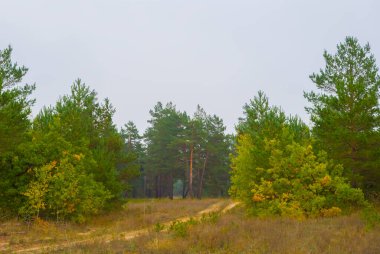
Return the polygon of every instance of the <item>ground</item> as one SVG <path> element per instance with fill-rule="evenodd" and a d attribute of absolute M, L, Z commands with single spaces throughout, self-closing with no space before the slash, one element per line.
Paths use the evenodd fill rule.
<path fill-rule="evenodd" d="M 354 253 L 380 253 L 380 227 L 368 229 L 358 213 L 347 216 L 331 218 L 307 219 L 302 221 L 282 218 L 262 219 L 247 216 L 243 207 L 228 199 L 207 199 L 203 200 L 142 200 L 129 202 L 121 210 L 95 217 L 82 226 L 71 223 L 60 223 L 40 220 L 29 226 L 15 220 L 0 224 L 0 253 L 178 253 Z"/>

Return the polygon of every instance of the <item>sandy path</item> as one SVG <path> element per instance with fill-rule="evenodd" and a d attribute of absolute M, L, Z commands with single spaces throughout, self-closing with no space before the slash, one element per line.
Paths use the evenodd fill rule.
<path fill-rule="evenodd" d="M 143 229 L 123 232 L 119 233 L 117 237 L 109 234 L 105 235 L 82 240 L 66 242 L 63 243 L 40 246 L 42 245 L 22 249 L 14 250 L 5 250 L 14 253 L 49 253 L 49 251 L 63 249 L 83 244 L 98 242 L 108 243 L 114 240 L 121 240 L 119 239 L 127 240 L 131 240 L 138 237 L 149 234 L 153 230 L 153 226 Z M 236 206 L 239 202 L 228 202 L 228 205 L 225 205 L 226 201 L 223 200 L 211 205 L 205 209 L 199 212 L 195 216 L 189 217 L 191 216 L 182 217 L 163 223 L 164 229 L 163 231 L 167 231 L 169 225 L 170 225 L 175 221 L 179 221 L 184 222 L 190 220 L 190 218 L 196 219 L 202 217 L 203 214 L 207 214 L 213 212 L 219 212 L 224 213 Z"/>

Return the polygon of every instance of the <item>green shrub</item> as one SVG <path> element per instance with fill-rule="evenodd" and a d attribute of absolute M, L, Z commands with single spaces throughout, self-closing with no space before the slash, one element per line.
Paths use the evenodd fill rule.
<path fill-rule="evenodd" d="M 185 238 L 188 234 L 189 221 L 183 222 L 179 221 L 175 221 L 170 225 L 169 230 L 175 235 L 173 236 L 179 237 Z"/>
<path fill-rule="evenodd" d="M 201 223 L 206 223 L 215 224 L 218 220 L 220 217 L 220 213 L 216 212 L 210 212 L 212 213 L 204 214 L 202 215 L 201 220 L 200 218 Z"/>
<path fill-rule="evenodd" d="M 154 231 L 157 233 L 158 233 L 165 229 L 165 226 L 161 224 L 158 222 L 157 222 L 154 227 Z"/>
<path fill-rule="evenodd" d="M 369 229 L 371 229 L 377 225 L 379 225 L 380 223 L 380 215 L 378 211 L 370 204 L 369 204 L 362 210 L 361 215 L 362 218 L 366 224 L 366 228 Z"/>

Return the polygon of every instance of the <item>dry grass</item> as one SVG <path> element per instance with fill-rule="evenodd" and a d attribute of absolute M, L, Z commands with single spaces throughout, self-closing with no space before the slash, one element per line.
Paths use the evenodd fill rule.
<path fill-rule="evenodd" d="M 20 222 L 15 219 L 0 224 L 0 253 L 11 252 L 24 248 L 35 246 L 42 246 L 52 244 L 68 242 L 76 240 L 86 239 L 109 234 L 117 236 L 123 232 L 139 229 L 151 226 L 157 223 L 163 223 L 180 217 L 191 216 L 220 200 L 215 199 L 193 200 L 155 200 L 134 200 L 129 202 L 121 208 L 115 211 L 89 219 L 87 223 L 80 225 L 73 223 L 59 223 L 52 221 L 47 221 L 39 220 L 30 225 Z"/>
<path fill-rule="evenodd" d="M 91 230 L 100 234 L 109 233 L 116 233 L 148 227 L 160 222 L 161 223 L 173 220 L 179 217 L 191 216 L 211 205 L 219 201 L 218 199 L 188 200 L 188 199 L 183 200 L 181 199 L 173 200 L 161 199 L 163 200 L 151 199 L 149 200 L 134 200 L 126 204 L 123 210 L 112 212 L 106 215 L 97 217 L 89 221 L 87 224 Z M 92 235 L 97 235 L 93 233 Z"/>
<path fill-rule="evenodd" d="M 152 232 L 148 235 L 129 241 L 114 241 L 109 244 L 95 243 L 62 251 L 59 253 L 174 253 L 281 253 L 329 253 L 333 254 L 348 253 L 362 253 L 371 254 L 380 253 L 380 228 L 376 227 L 370 231 L 366 230 L 365 225 L 357 214 L 332 218 L 310 219 L 302 221 L 287 219 L 260 219 L 247 217 L 242 208 L 238 208 L 221 216 L 218 220 L 208 221 L 194 225 L 187 225 L 187 234 L 180 236 L 173 231 L 165 232 Z"/>

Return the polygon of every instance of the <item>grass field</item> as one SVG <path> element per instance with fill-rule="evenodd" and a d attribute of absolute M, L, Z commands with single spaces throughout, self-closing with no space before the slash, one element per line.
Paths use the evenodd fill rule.
<path fill-rule="evenodd" d="M 158 223 L 162 223 L 170 221 L 180 217 L 191 216 L 215 203 L 220 201 L 216 199 L 190 200 L 157 200 L 152 199 L 148 200 L 133 200 L 125 204 L 122 208 L 112 212 L 89 219 L 87 223 L 80 225 L 74 223 L 37 220 L 33 224 L 29 225 L 16 220 L 16 219 L 0 223 L 0 253 L 5 252 L 10 252 L 35 246 L 46 246 L 50 244 L 64 243 L 81 240 L 101 237 L 105 235 L 113 235 L 117 236 L 121 233 L 150 227 Z"/>
<path fill-rule="evenodd" d="M 13 221 L 1 224 L 0 239 L 4 253 L 12 253 L 33 246 L 45 246 L 83 239 L 94 239 L 82 243 L 55 250 L 55 253 L 333 253 L 380 253 L 380 227 L 368 230 L 358 214 L 333 218 L 308 219 L 302 221 L 278 218 L 270 219 L 262 219 L 247 217 L 242 207 L 238 207 L 224 213 L 214 212 L 184 222 L 169 222 L 184 216 L 194 216 L 200 211 L 217 203 L 221 205 L 219 211 L 231 201 L 225 200 L 205 199 L 207 200 L 151 200 L 130 202 L 121 210 L 94 218 L 84 225 L 77 225 L 69 223 L 64 224 L 42 221 L 37 222 L 28 229 L 26 225 Z M 149 228 L 144 235 L 125 240 L 121 232 L 126 232 L 141 228 Z M 114 237 L 106 241 L 99 236 L 112 234 Z M 52 253 L 54 251 L 41 249 L 33 252 Z"/>

